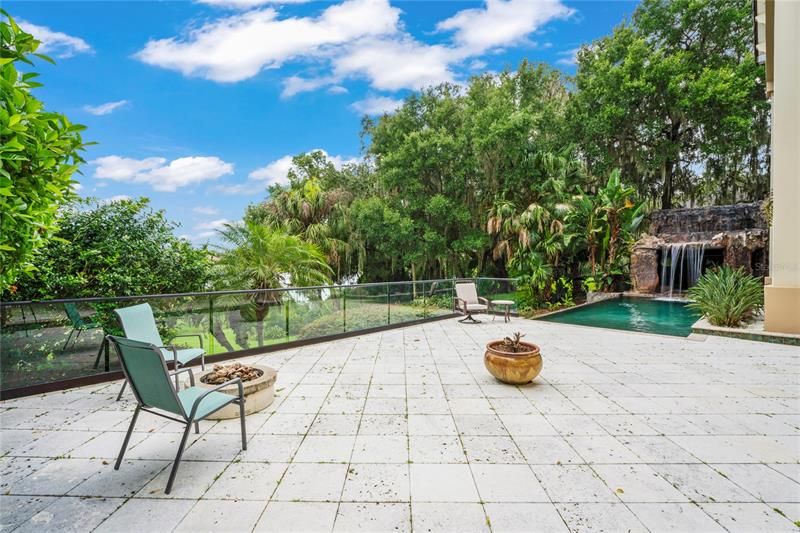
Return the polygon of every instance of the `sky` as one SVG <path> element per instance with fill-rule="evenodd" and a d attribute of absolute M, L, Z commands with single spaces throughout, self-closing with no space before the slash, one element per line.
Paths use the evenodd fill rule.
<path fill-rule="evenodd" d="M 144 196 L 181 226 L 175 232 L 199 244 L 209 241 L 224 222 L 240 220 L 247 205 L 264 200 L 268 184 L 285 182 L 292 155 L 316 149 L 324 150 L 338 166 L 355 159 L 361 154 L 360 118 L 392 111 L 410 92 L 445 81 L 463 84 L 473 75 L 515 68 L 523 59 L 546 63 L 573 75 L 575 49 L 608 33 L 635 10 L 635 1 L 508 0 L 462 1 L 341 0 L 324 2 L 259 0 L 105 1 L 6 1 L 3 6 L 20 25 L 44 43 L 40 51 L 56 59 L 55 67 L 39 60 L 34 68 L 45 87 L 35 90 L 48 109 L 65 113 L 71 120 L 88 126 L 83 139 L 98 143 L 88 148 L 78 181 L 79 194 L 105 201 Z"/>

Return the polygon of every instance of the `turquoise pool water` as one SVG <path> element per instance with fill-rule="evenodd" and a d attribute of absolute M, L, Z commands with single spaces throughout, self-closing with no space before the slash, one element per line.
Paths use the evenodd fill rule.
<path fill-rule="evenodd" d="M 687 337 L 691 332 L 691 326 L 700 316 L 680 302 L 657 300 L 646 298 L 618 298 L 585 306 L 544 317 L 538 319 L 545 321 L 607 328 Z"/>

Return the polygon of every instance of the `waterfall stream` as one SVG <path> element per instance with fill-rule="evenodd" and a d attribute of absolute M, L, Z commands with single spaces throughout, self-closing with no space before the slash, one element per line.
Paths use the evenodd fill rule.
<path fill-rule="evenodd" d="M 668 295 L 671 299 L 676 289 L 680 291 L 683 286 L 684 271 L 686 271 L 687 280 L 687 286 L 691 287 L 698 281 L 702 274 L 702 269 L 705 250 L 705 243 L 677 243 L 665 245 L 662 249 L 661 290 L 662 295 Z M 669 280 L 667 280 L 667 272 L 669 268 Z"/>

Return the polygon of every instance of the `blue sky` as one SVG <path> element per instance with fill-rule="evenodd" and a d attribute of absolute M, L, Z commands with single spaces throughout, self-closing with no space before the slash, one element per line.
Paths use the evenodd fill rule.
<path fill-rule="evenodd" d="M 389 111 L 410 91 L 442 81 L 464 82 L 473 74 L 513 68 L 523 59 L 551 64 L 571 74 L 574 49 L 605 34 L 631 14 L 637 3 L 622 1 L 515 0 L 451 1 L 344 0 L 333 2 L 254 0 L 204 0 L 195 2 L 117 1 L 5 2 L 3 7 L 46 44 L 44 52 L 56 59 L 58 65 L 36 64 L 44 86 L 37 94 L 48 106 L 89 127 L 84 138 L 99 143 L 88 150 L 80 181 L 80 194 L 104 199 L 145 196 L 183 226 L 176 232 L 200 243 L 209 239 L 222 221 L 240 219 L 246 205 L 264 199 L 267 184 L 283 181 L 291 155 L 322 148 L 338 165 L 359 156 L 361 115 Z"/>

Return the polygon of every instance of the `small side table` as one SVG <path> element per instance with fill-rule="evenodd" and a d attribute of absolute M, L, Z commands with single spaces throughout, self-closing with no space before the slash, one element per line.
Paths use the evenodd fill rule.
<path fill-rule="evenodd" d="M 499 306 L 504 306 L 504 319 L 505 323 L 510 322 L 510 311 L 511 307 L 515 305 L 515 302 L 511 300 L 491 300 L 492 308 Z M 493 314 L 493 322 L 495 319 L 497 315 Z"/>

